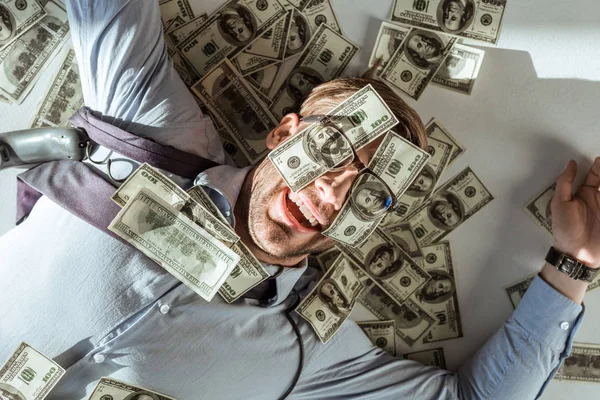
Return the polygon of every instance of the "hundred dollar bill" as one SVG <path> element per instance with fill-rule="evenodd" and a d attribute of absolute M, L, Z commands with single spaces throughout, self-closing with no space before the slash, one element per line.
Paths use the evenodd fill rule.
<path fill-rule="evenodd" d="M 375 76 L 379 76 L 387 64 L 389 60 L 398 48 L 408 33 L 411 29 L 410 27 L 402 26 L 391 22 L 383 21 L 380 28 L 369 62 L 368 67 L 371 68 L 378 64 Z"/>
<path fill-rule="evenodd" d="M 61 366 L 37 350 L 25 343 L 21 343 L 14 353 L 10 357 L 0 370 L 0 399 L 13 400 L 41 400 L 45 398 L 66 372 Z"/>
<path fill-rule="evenodd" d="M 266 108 L 262 105 L 246 82 L 236 73 L 234 67 L 225 59 L 224 61 L 194 85 L 192 89 L 196 94 L 207 106 L 211 112 L 219 121 L 225 129 L 237 143 L 250 162 L 254 163 L 262 158 L 269 151 L 266 147 L 265 139 L 269 132 L 277 126 L 277 122 Z"/>
<path fill-rule="evenodd" d="M 430 278 L 429 274 L 420 266 L 389 237 L 380 230 L 376 229 L 359 247 L 351 247 L 339 244 L 338 246 L 344 255 L 357 266 L 365 271 L 370 278 L 393 298 L 396 303 L 402 304 L 414 293 L 423 287 Z"/>
<path fill-rule="evenodd" d="M 326 274 L 321 279 L 314 288 L 300 303 L 296 308 L 296 312 L 309 322 L 323 343 L 327 342 L 339 329 L 351 312 L 357 299 L 364 287 L 355 274 L 349 261 L 344 257 L 340 255 Z"/>
<path fill-rule="evenodd" d="M 312 0 L 284 0 L 286 1 L 290 4 L 292 5 L 300 11 L 303 11 L 304 9 Z"/>
<path fill-rule="evenodd" d="M 66 12 L 64 8 L 56 1 L 48 1 L 45 6 L 46 15 L 8 45 L 0 53 L 0 90 L 15 103 L 20 104 L 32 88 L 34 84 L 65 42 L 69 29 Z M 24 4 L 28 7 L 29 2 L 20 0 L 13 3 L 18 4 Z"/>
<path fill-rule="evenodd" d="M 450 246 L 449 242 L 445 241 L 433 245 L 422 247 L 425 257 L 417 262 L 432 278 L 410 298 L 435 318 L 436 322 L 429 332 L 423 338 L 423 343 L 429 343 L 456 338 L 463 337 L 463 332 L 457 292 L 456 280 Z"/>
<path fill-rule="evenodd" d="M 406 190 L 414 186 L 413 181 L 419 177 L 430 156 L 428 153 L 413 144 L 392 131 L 390 131 L 385 136 L 369 163 L 370 170 L 382 179 L 392 191 L 397 200 L 404 194 Z"/>
<path fill-rule="evenodd" d="M 329 227 L 322 232 L 322 234 L 348 246 L 358 246 L 366 240 L 373 232 L 386 214 L 381 214 L 380 216 L 374 215 L 370 218 L 365 218 L 365 211 L 369 213 L 369 209 L 365 207 L 364 201 L 359 193 L 371 193 L 367 195 L 375 198 L 372 193 L 381 192 L 383 188 L 380 182 L 369 174 L 364 174 L 359 176 L 353 185 L 354 189 Z M 380 198 L 388 195 L 385 193 Z"/>
<path fill-rule="evenodd" d="M 432 119 L 426 126 L 426 133 L 429 138 L 432 138 L 451 145 L 454 147 L 447 166 L 452 165 L 453 162 L 466 151 L 466 148 L 451 135 L 449 131 L 436 119 Z"/>
<path fill-rule="evenodd" d="M 153 193 L 142 188 L 135 196 L 130 199 L 109 226 L 109 230 L 128 242 L 153 260 L 207 301 L 211 300 L 239 261 L 239 256 L 190 219 Z"/>
<path fill-rule="evenodd" d="M 290 57 L 299 56 L 304 50 L 311 40 L 314 31 L 311 27 L 311 24 L 303 13 L 292 7 L 286 7 L 287 11 L 291 11 L 291 18 L 287 36 L 286 45 L 284 56 L 285 59 L 289 59 Z"/>
<path fill-rule="evenodd" d="M 330 249 L 320 253 L 316 256 L 319 264 L 321 268 L 324 272 L 328 271 L 338 257 L 342 253 L 336 246 Z"/>
<path fill-rule="evenodd" d="M 382 289 L 378 285 L 371 281 L 358 301 L 379 319 L 384 320 L 394 320 L 396 327 L 395 333 L 407 344 L 412 347 L 431 327 L 435 322 L 434 318 L 410 299 L 406 300 L 404 304 L 400 305 Z"/>
<path fill-rule="evenodd" d="M 166 35 L 171 41 L 174 47 L 183 41 L 192 33 L 204 24 L 208 18 L 207 13 L 202 13 L 190 20 L 182 24 L 172 25 L 169 30 L 168 29 Z"/>
<path fill-rule="evenodd" d="M 242 168 L 252 165 L 245 155 L 240 149 L 240 146 L 235 142 L 231 136 L 221 124 L 215 119 L 213 119 L 216 128 L 225 151 L 230 156 L 232 161 L 237 167 Z M 261 160 L 260 160 L 255 163 L 257 163 Z"/>
<path fill-rule="evenodd" d="M 403 358 L 406 359 L 416 361 L 428 366 L 438 367 L 442 369 L 446 369 L 445 359 L 444 354 L 443 348 L 440 347 L 422 351 L 409 353 L 403 355 Z"/>
<path fill-rule="evenodd" d="M 442 32 L 488 43 L 497 44 L 507 0 L 480 1 L 476 0 L 395 0 L 392 12 L 391 19 L 398 22 Z"/>
<path fill-rule="evenodd" d="M 477 78 L 485 53 L 483 50 L 459 44 L 455 44 L 451 51 L 434 77 L 431 83 L 465 94 L 470 95 Z"/>
<path fill-rule="evenodd" d="M 280 118 L 289 113 L 297 111 L 298 106 L 314 87 L 324 82 L 337 78 L 344 70 L 358 52 L 359 47 L 323 23 L 312 37 L 310 42 L 299 57 L 294 67 L 283 84 L 278 89 L 274 99 L 274 104 L 271 110 L 276 117 Z"/>
<path fill-rule="evenodd" d="M 159 0 L 159 8 L 163 25 L 166 26 L 170 23 L 176 18 L 179 18 L 185 21 L 189 21 L 190 19 L 194 18 L 194 11 L 192 8 L 192 4 L 187 0 Z"/>
<path fill-rule="evenodd" d="M 2 28 L 0 31 L 0 51 L 23 34 L 37 22 L 47 14 L 46 10 L 39 0 L 22 1 L 8 0 L 0 0 L 0 19 Z"/>
<path fill-rule="evenodd" d="M 457 39 L 449 35 L 413 28 L 408 34 L 396 51 L 389 60 L 386 66 L 381 73 L 381 79 L 396 89 L 403 92 L 417 101 L 442 64 L 454 45 Z"/>
<path fill-rule="evenodd" d="M 56 76 L 53 81 L 48 92 L 40 104 L 31 124 L 31 128 L 46 127 L 63 127 L 68 125 L 68 119 L 82 106 L 84 102 L 78 65 L 75 55 L 74 50 L 70 49 L 67 53 Z"/>
<path fill-rule="evenodd" d="M 536 275 L 537 274 L 532 274 L 525 279 L 505 287 L 506 292 L 509 298 L 514 309 L 516 309 Z"/>
<path fill-rule="evenodd" d="M 334 10 L 331 4 L 330 0 L 311 0 L 302 12 L 309 22 L 312 31 L 316 31 L 321 24 L 324 24 L 328 26 L 334 31 L 343 34 L 342 30 Z"/>
<path fill-rule="evenodd" d="M 260 56 L 265 58 L 280 61 L 284 59 L 288 36 L 288 32 L 291 24 L 292 10 L 288 10 L 286 13 L 259 37 L 244 50 L 245 53 Z"/>
<path fill-rule="evenodd" d="M 273 65 L 277 64 L 279 61 L 270 58 L 266 58 L 259 56 L 247 53 L 243 51 L 230 60 L 233 65 L 234 65 L 241 75 L 245 76 L 249 75 Z"/>
<path fill-rule="evenodd" d="M 470 218 L 493 200 L 492 195 L 471 169 L 468 167 L 438 189 L 429 200 L 420 206 L 412 215 L 408 217 L 421 246 L 425 246 L 436 243 Z"/>
<path fill-rule="evenodd" d="M 255 89 L 259 91 L 268 97 L 269 94 L 275 80 L 278 72 L 281 67 L 281 63 L 276 63 L 278 64 L 271 65 L 261 70 L 255 72 L 251 74 L 245 76 L 245 78 L 250 85 Z"/>
<path fill-rule="evenodd" d="M 405 220 L 414 210 L 428 199 L 433 193 L 439 181 L 447 166 L 454 147 L 446 143 L 442 142 L 433 138 L 428 138 L 428 150 L 429 158 L 426 165 L 420 171 L 418 175 L 411 181 L 410 185 L 402 197 L 399 198 L 397 203 L 393 210 L 388 214 L 383 222 L 384 226 L 393 226 Z"/>
<path fill-rule="evenodd" d="M 112 378 L 104 377 L 99 382 L 88 400 L 153 400 L 175 400 L 175 398 L 167 396 L 158 392 L 136 386 L 131 384 L 116 380 Z"/>
<path fill-rule="evenodd" d="M 384 228 L 384 232 L 388 234 L 411 258 L 415 260 L 423 257 L 423 251 L 419 245 L 415 234 L 409 222 L 407 222 Z"/>
<path fill-rule="evenodd" d="M 239 241 L 239 237 L 228 224 L 227 221 L 223 222 L 213 211 L 206 207 L 181 188 L 174 182 L 148 164 L 144 163 L 133 173 L 128 178 L 117 190 L 111 198 L 115 202 L 122 207 L 142 189 L 150 190 L 155 195 L 183 214 L 224 244 L 230 248 Z"/>
<path fill-rule="evenodd" d="M 284 15 L 286 11 L 277 0 L 231 0 L 209 17 L 203 25 L 194 31 L 183 41 L 177 45 L 178 49 L 199 76 L 203 76 L 227 57 L 231 58 L 244 49 Z"/>
<path fill-rule="evenodd" d="M 371 321 L 357 322 L 357 324 L 364 332 L 374 345 L 381 348 L 393 356 L 396 356 L 395 341 L 395 320 L 389 320 L 387 321 Z"/>
<path fill-rule="evenodd" d="M 334 167 L 353 156 L 352 147 L 358 149 L 366 145 L 398 124 L 398 120 L 371 85 L 367 85 L 354 94 L 329 113 L 333 126 L 315 123 L 284 142 L 272 151 L 268 156 L 292 191 L 297 192 Z M 343 130 L 350 143 L 340 135 L 339 130 Z"/>
<path fill-rule="evenodd" d="M 165 35 L 165 39 L 169 38 L 166 34 L 168 31 L 176 28 L 182 25 L 187 22 L 182 18 L 183 17 L 177 16 L 169 21 L 165 26 L 163 23 L 164 29 L 163 27 L 163 32 Z"/>
<path fill-rule="evenodd" d="M 565 359 L 554 378 L 560 380 L 570 380 L 586 382 L 600 382 L 600 344 L 578 343 L 573 343 L 571 355 Z"/>
<path fill-rule="evenodd" d="M 552 223 L 551 202 L 554 196 L 556 188 L 556 180 L 549 186 L 544 188 L 541 192 L 537 194 L 524 206 L 524 210 L 535 223 L 538 226 L 552 238 Z"/>

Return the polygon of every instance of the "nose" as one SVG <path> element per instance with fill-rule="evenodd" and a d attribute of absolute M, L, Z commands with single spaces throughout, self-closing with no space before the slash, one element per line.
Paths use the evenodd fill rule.
<path fill-rule="evenodd" d="M 337 212 L 341 209 L 351 187 L 354 179 L 358 173 L 358 171 L 354 169 L 349 169 L 337 172 L 329 172 L 316 179 L 314 183 L 318 195 L 322 202 L 331 204 Z"/>

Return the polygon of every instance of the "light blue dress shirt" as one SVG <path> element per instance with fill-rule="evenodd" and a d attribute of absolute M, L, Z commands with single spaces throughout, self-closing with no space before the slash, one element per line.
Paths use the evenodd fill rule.
<path fill-rule="evenodd" d="M 300 349 L 296 335 L 284 314 L 299 296 L 306 296 L 319 274 L 304 264 L 294 268 L 266 266 L 275 283 L 272 294 L 263 287 L 266 298 L 260 300 L 245 298 L 229 305 L 217 295 L 209 304 L 138 251 L 90 226 L 43 196 L 26 221 L 0 238 L 0 360 L 5 359 L 24 340 L 61 364 L 68 371 L 48 399 L 87 399 L 100 378 L 108 376 L 170 395 L 181 400 L 214 399 L 277 399 L 288 389 L 299 369 Z M 353 321 L 347 321 L 329 342 L 323 346 L 307 322 L 292 312 L 304 344 L 304 366 L 290 399 L 532 399 L 539 395 L 571 348 L 571 342 L 584 314 L 582 308 L 557 292 L 537 276 L 514 314 L 485 345 L 455 373 L 393 357 L 373 346 Z M 79 62 L 86 103 L 105 119 L 129 131 L 222 162 L 225 157 L 210 118 L 202 115 L 166 57 L 157 3 L 153 0 L 67 0 L 74 45 Z M 206 171 L 197 181 L 223 194 L 222 206 L 234 206 L 247 170 L 224 165 Z M 180 181 L 184 187 L 192 182 Z"/>

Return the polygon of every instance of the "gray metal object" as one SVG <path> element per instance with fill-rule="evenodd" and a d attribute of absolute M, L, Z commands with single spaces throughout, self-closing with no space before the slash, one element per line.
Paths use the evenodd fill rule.
<path fill-rule="evenodd" d="M 86 159 L 86 151 L 92 144 L 88 136 L 84 130 L 75 128 L 57 128 L 48 127 L 0 133 L 0 170 L 17 166 L 59 160 L 73 160 L 80 161 Z"/>

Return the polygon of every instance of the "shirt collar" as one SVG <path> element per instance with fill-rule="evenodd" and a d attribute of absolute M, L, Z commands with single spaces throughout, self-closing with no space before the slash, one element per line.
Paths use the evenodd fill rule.
<path fill-rule="evenodd" d="M 227 165 L 221 165 L 209 169 L 199 174 L 194 183 L 196 185 L 202 186 L 207 192 L 215 204 L 227 219 L 231 221 L 233 226 L 235 226 L 234 209 L 245 178 L 253 167 L 239 168 Z M 263 306 L 274 306 L 279 304 L 287 298 L 298 282 L 300 278 L 306 270 L 308 263 L 306 258 L 293 268 L 289 268 L 263 263 L 264 267 L 271 277 L 254 288 L 250 292 L 262 299 L 257 302 Z M 275 280 L 276 294 L 265 299 L 263 295 L 267 293 L 271 280 Z"/>

